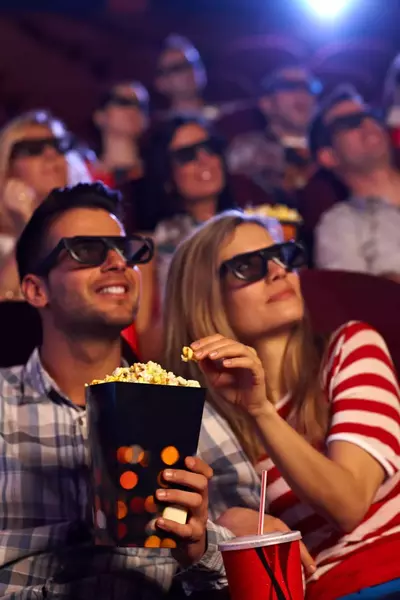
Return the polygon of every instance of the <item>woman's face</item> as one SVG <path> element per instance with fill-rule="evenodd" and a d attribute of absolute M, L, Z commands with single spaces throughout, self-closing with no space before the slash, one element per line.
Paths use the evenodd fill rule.
<path fill-rule="evenodd" d="M 174 183 L 178 192 L 183 199 L 190 203 L 197 202 L 209 198 L 219 196 L 225 184 L 225 177 L 221 157 L 215 147 L 215 142 L 211 140 L 208 133 L 201 126 L 192 123 L 181 126 L 176 132 L 171 142 L 169 149 L 172 166 Z"/>
<path fill-rule="evenodd" d="M 262 280 L 250 283 L 238 279 L 228 271 L 222 280 L 224 302 L 228 320 L 238 339 L 250 345 L 263 338 L 278 335 L 286 331 L 303 318 L 304 310 L 298 275 L 287 271 L 284 267 L 270 260 L 268 264 L 268 273 Z M 256 224 L 243 224 L 236 228 L 233 237 L 229 239 L 221 249 L 219 259 L 219 265 L 237 255 L 263 249 L 276 244 L 266 229 Z"/>
<path fill-rule="evenodd" d="M 56 138 L 48 127 L 41 125 L 27 125 L 23 134 L 15 143 L 27 142 L 26 148 L 21 146 L 20 150 L 15 154 L 15 158 L 11 158 L 10 163 L 9 176 L 20 180 L 33 189 L 39 200 L 45 198 L 54 188 L 65 187 L 68 182 L 68 167 L 65 155 L 50 144 Z M 30 147 L 29 142 L 34 142 Z M 42 144 L 37 143 L 42 140 Z"/>
<path fill-rule="evenodd" d="M 141 96 L 141 90 L 132 85 L 126 84 L 114 86 L 112 92 L 112 96 L 108 104 L 103 110 L 98 112 L 95 118 L 97 124 L 104 134 L 128 137 L 135 139 L 141 136 L 147 128 L 148 122 L 148 118 L 145 109 L 146 103 L 145 99 Z"/>

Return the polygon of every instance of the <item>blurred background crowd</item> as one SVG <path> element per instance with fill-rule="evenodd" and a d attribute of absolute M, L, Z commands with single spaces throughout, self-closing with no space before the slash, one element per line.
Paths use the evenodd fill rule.
<path fill-rule="evenodd" d="M 157 335 L 169 263 L 178 244 L 200 224 L 219 212 L 234 207 L 278 218 L 288 239 L 296 238 L 305 245 L 310 268 L 358 272 L 400 282 L 400 178 L 397 153 L 400 146 L 400 57 L 395 24 L 400 16 L 400 4 L 396 1 L 313 2 L 309 0 L 204 2 L 110 0 L 109 4 L 81 1 L 78 12 L 72 12 L 73 4 L 52 3 L 52 13 L 38 0 L 36 12 L 27 12 L 22 0 L 0 18 L 0 125 L 0 296 L 3 302 L 21 299 L 14 257 L 14 244 L 33 211 L 53 188 L 97 179 L 122 192 L 121 212 L 128 233 L 143 232 L 152 235 L 156 246 L 156 260 L 142 267 L 143 297 L 135 329 L 128 334 L 131 345 L 145 358 L 157 358 Z M 343 14 L 332 14 L 342 5 Z M 324 8 L 325 16 L 312 10 Z"/>

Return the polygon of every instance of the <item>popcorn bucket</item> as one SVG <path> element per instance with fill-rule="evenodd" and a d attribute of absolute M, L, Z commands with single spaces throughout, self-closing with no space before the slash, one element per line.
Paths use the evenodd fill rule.
<path fill-rule="evenodd" d="M 168 486 L 161 476 L 165 468 L 185 469 L 184 458 L 196 454 L 201 425 L 205 394 L 205 390 L 201 388 L 114 381 L 87 386 L 87 407 L 89 445 L 91 456 L 91 477 L 92 483 L 95 543 L 99 545 L 174 548 L 177 542 L 170 535 L 155 528 L 154 522 L 157 517 L 162 516 L 182 523 L 186 522 L 186 510 L 157 503 L 155 493 L 158 488 Z"/>

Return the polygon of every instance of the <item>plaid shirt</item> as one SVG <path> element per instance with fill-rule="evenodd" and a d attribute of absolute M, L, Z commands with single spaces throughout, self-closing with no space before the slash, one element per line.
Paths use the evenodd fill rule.
<path fill-rule="evenodd" d="M 160 598 L 169 588 L 179 567 L 168 550 L 95 547 L 91 540 L 91 510 L 88 499 L 88 455 L 85 411 L 68 400 L 43 368 L 37 349 L 26 365 L 0 371 L 0 461 L 1 524 L 0 531 L 0 596 L 9 599 L 28 600 L 50 598 L 78 600 L 85 598 L 131 600 Z M 259 480 L 225 421 L 208 406 L 205 410 L 198 454 L 214 469 L 215 475 L 210 486 L 210 517 L 214 519 L 231 506 L 243 506 L 257 509 L 259 500 Z M 231 532 L 208 522 L 208 550 L 197 565 L 179 573 L 186 591 L 224 587 L 226 583 L 221 557 L 217 549 L 217 542 L 232 537 Z"/>

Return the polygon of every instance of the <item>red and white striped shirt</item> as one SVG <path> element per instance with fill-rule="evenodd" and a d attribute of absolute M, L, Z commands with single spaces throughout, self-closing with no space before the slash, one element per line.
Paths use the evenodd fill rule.
<path fill-rule="evenodd" d="M 301 502 L 291 490 L 271 460 L 265 457 L 257 465 L 257 470 L 267 469 L 267 496 L 268 512 L 286 523 L 291 529 L 300 530 L 305 544 L 316 560 L 318 570 L 311 580 L 316 580 L 351 556 L 367 547 L 372 550 L 374 543 L 382 544 L 382 536 L 399 536 L 399 551 L 400 547 L 400 395 L 396 373 L 384 340 L 372 327 L 360 322 L 352 322 L 343 326 L 332 336 L 322 371 L 322 384 L 326 397 L 331 405 L 331 418 L 325 445 L 325 451 L 331 442 L 339 440 L 356 444 L 376 459 L 384 469 L 386 476 L 362 522 L 349 534 L 338 531 L 308 505 Z M 365 570 L 368 574 L 364 585 L 362 572 L 354 589 L 380 584 L 379 577 L 374 582 L 372 562 Z M 277 408 L 282 418 L 287 418 L 291 409 L 291 400 L 288 395 L 278 403 Z M 400 577 L 400 563 L 396 572 L 388 573 L 389 579 Z"/>

